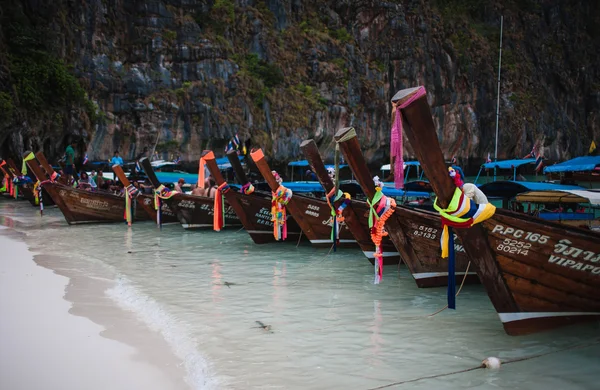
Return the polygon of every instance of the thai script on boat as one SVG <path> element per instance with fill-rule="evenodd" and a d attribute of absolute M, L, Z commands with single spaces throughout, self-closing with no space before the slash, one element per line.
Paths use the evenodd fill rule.
<path fill-rule="evenodd" d="M 511 235 L 515 238 L 519 239 L 523 239 L 532 242 L 537 242 L 541 244 L 547 243 L 550 237 L 545 235 L 541 235 L 537 233 L 527 232 L 519 229 L 515 229 L 511 227 L 507 227 L 498 224 L 493 228 L 492 233 L 495 233 L 505 235 Z"/>
<path fill-rule="evenodd" d="M 528 243 L 521 241 L 508 238 L 497 245 L 496 250 L 500 252 L 503 252 L 511 254 L 518 254 L 526 256 L 528 255 L 528 252 L 531 247 L 531 243 Z"/>
<path fill-rule="evenodd" d="M 591 273 L 595 275 L 600 275 L 600 254 L 596 254 L 595 252 L 584 250 L 570 245 L 573 243 L 566 239 L 561 239 L 554 245 L 554 253 L 558 255 L 550 255 L 548 262 L 554 264 L 585 272 Z M 570 258 L 578 259 L 579 261 Z M 589 262 L 594 264 L 585 263 Z"/>
<path fill-rule="evenodd" d="M 306 209 L 305 214 L 313 216 L 318 218 L 320 215 L 320 208 L 321 207 L 310 204 L 307 207 L 307 211 Z"/>
<path fill-rule="evenodd" d="M 80 198 L 80 202 L 85 205 L 89 208 L 101 210 L 105 210 L 109 208 L 109 206 L 108 202 L 94 199 L 84 198 Z"/>
<path fill-rule="evenodd" d="M 195 203 L 191 201 L 187 200 L 182 200 L 178 203 L 178 207 L 182 208 L 195 209 Z"/>

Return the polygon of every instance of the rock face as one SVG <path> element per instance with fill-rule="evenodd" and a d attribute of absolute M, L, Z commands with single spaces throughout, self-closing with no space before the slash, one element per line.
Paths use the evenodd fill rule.
<path fill-rule="evenodd" d="M 594 1 L 526 0 L 498 2 L 467 0 L 427 1 L 323 0 L 55 0 L 49 5 L 39 0 L 15 0 L 13 5 L 2 5 L 0 47 L 0 140 L 3 154 L 20 154 L 26 149 L 42 149 L 53 158 L 62 154 L 68 135 L 81 135 L 80 155 L 87 152 L 90 159 L 107 159 L 117 148 L 126 159 L 136 157 L 145 147 L 159 150 L 165 159 L 179 154 L 183 160 L 195 161 L 206 147 L 220 151 L 236 132 L 250 146 L 260 146 L 274 159 L 281 162 L 302 158 L 299 146 L 304 139 L 315 138 L 326 158 L 333 156 L 333 135 L 339 127 L 355 126 L 368 161 L 379 164 L 389 159 L 390 99 L 397 90 L 423 84 L 426 88 L 443 150 L 448 159 L 455 154 L 462 164 L 479 164 L 494 148 L 500 15 L 504 15 L 503 53 L 498 158 L 523 157 L 535 142 L 543 143 L 546 158 L 559 159 L 585 154 L 591 140 L 600 134 L 600 5 Z M 24 106 L 26 72 L 18 73 L 19 55 L 31 62 L 31 47 L 64 62 L 94 104 L 73 92 L 57 93 L 49 86 L 38 107 Z M 407 142 L 406 159 L 412 154 Z M 65 77 L 57 70 L 57 81 Z"/>

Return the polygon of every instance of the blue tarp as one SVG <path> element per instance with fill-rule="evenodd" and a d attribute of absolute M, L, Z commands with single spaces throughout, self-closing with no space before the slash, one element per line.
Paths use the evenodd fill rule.
<path fill-rule="evenodd" d="M 557 164 L 545 167 L 543 173 L 561 172 L 573 172 L 592 171 L 596 166 L 600 165 L 600 156 L 586 156 L 582 157 L 579 157 Z"/>
<path fill-rule="evenodd" d="M 487 197 L 504 198 L 510 199 L 521 193 L 529 191 L 565 190 L 586 190 L 583 187 L 570 185 L 564 185 L 542 182 L 510 181 L 493 181 L 495 182 L 486 183 L 478 187 Z"/>
<path fill-rule="evenodd" d="M 218 158 L 215 160 L 219 169 L 227 169 L 232 168 L 232 167 L 227 157 L 221 157 L 223 158 Z M 238 157 L 240 161 L 243 160 L 244 156 L 240 155 Z"/>
<path fill-rule="evenodd" d="M 484 163 L 481 168 L 490 169 L 496 168 L 501 169 L 512 169 L 526 164 L 535 163 L 536 159 L 515 159 L 511 160 L 498 161 L 489 163 Z"/>
<path fill-rule="evenodd" d="M 565 220 L 573 221 L 582 220 L 591 220 L 595 219 L 594 213 L 571 213 L 565 212 L 561 213 L 547 212 L 542 212 L 537 216 L 540 218 L 546 220 L 558 221 Z"/>
<path fill-rule="evenodd" d="M 289 163 L 288 166 L 297 167 L 310 167 L 310 165 L 308 161 L 306 160 L 301 160 L 299 161 L 294 161 Z M 335 168 L 335 165 L 329 164 L 331 165 L 325 165 L 326 168 Z M 340 168 L 343 168 L 349 166 L 346 164 L 340 164 Z"/>
<path fill-rule="evenodd" d="M 155 172 L 158 179 L 161 183 L 173 183 L 178 182 L 179 178 L 183 178 L 187 184 L 196 184 L 198 180 L 198 174 L 183 173 L 175 172 Z"/>

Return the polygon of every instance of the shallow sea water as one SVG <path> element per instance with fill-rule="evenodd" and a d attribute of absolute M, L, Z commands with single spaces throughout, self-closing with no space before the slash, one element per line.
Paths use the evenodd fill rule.
<path fill-rule="evenodd" d="M 132 311 L 152 329 L 159 331 L 186 366 L 188 382 L 196 389 L 369 389 L 380 388 L 447 389 L 469 388 L 486 389 L 598 389 L 597 370 L 600 365 L 600 327 L 597 322 L 529 336 L 513 337 L 506 335 L 482 286 L 465 286 L 457 299 L 457 310 L 446 310 L 430 318 L 446 304 L 446 288 L 418 289 L 405 267 L 385 267 L 382 284 L 373 285 L 373 268 L 359 250 L 344 249 L 333 252 L 294 242 L 255 245 L 244 230 L 187 232 L 178 225 L 168 225 L 159 230 L 152 222 L 136 223 L 130 229 L 124 224 L 68 226 L 58 208 L 46 209 L 43 217 L 26 202 L 0 199 L 0 223 L 26 234 L 26 241 L 33 252 L 62 259 L 61 263 L 91 277 L 112 281 L 105 293 L 120 307 Z M 479 366 L 484 358 L 495 355 L 504 361 L 553 352 L 542 357 L 506 364 L 496 371 L 478 369 L 466 372 L 413 381 L 421 378 L 460 371 Z"/>

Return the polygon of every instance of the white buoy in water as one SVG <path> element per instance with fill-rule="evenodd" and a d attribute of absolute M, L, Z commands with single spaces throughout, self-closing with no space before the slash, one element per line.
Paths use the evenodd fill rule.
<path fill-rule="evenodd" d="M 499 369 L 501 365 L 501 360 L 495 357 L 488 357 L 482 362 L 482 366 L 489 369 Z"/>

